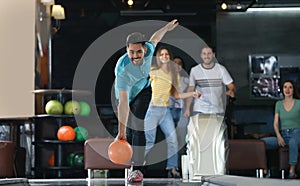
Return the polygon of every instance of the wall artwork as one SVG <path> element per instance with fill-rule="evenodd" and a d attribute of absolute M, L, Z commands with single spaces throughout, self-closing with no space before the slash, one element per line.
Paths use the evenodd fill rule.
<path fill-rule="evenodd" d="M 281 97 L 280 86 L 279 87 L 280 77 L 280 70 L 278 62 L 279 61 L 279 57 L 275 55 L 249 55 L 250 89 L 250 98 L 265 99 L 263 98 L 273 99 L 277 99 Z"/>
<path fill-rule="evenodd" d="M 287 80 L 292 80 L 295 84 L 295 86 L 298 92 L 300 91 L 300 66 L 299 62 L 300 60 L 300 56 L 291 54 L 272 55 L 250 54 L 248 60 L 249 58 L 249 73 L 250 99 L 279 99 L 283 98 L 281 87 L 283 83 Z"/>

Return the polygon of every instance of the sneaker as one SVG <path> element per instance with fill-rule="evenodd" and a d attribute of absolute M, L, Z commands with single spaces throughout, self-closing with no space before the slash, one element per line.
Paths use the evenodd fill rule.
<path fill-rule="evenodd" d="M 269 168 L 268 170 L 264 170 L 263 175 L 264 178 L 271 178 L 271 171 Z"/>
<path fill-rule="evenodd" d="M 169 169 L 168 172 L 168 178 L 181 178 L 180 174 L 177 170 L 173 171 L 175 170 L 172 171 L 172 169 Z"/>
<path fill-rule="evenodd" d="M 297 174 L 293 173 L 289 173 L 289 174 L 288 178 L 291 179 L 297 179 Z"/>
<path fill-rule="evenodd" d="M 130 172 L 127 178 L 128 183 L 138 183 L 143 181 L 143 176 L 142 172 L 138 170 L 133 170 L 135 171 Z"/>

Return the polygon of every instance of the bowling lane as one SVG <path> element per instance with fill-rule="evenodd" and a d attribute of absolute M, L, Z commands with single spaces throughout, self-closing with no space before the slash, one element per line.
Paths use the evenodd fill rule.
<path fill-rule="evenodd" d="M 185 183 L 181 181 L 183 180 L 178 179 L 152 178 L 148 178 L 144 179 L 143 183 L 133 184 L 127 184 L 124 179 L 120 178 L 112 179 L 114 178 L 106 179 L 102 178 L 104 179 L 93 179 L 89 181 L 90 180 L 84 179 L 35 179 L 29 180 L 30 186 L 83 186 L 134 186 L 182 186 L 180 185 L 187 186 L 198 186 L 202 184 L 199 182 L 195 182 L 191 183 L 187 182 Z M 219 185 L 214 185 L 217 186 Z"/>
<path fill-rule="evenodd" d="M 183 181 L 181 179 L 165 178 L 145 178 L 142 184 L 126 184 L 125 179 L 119 178 L 110 178 L 108 179 L 104 178 L 90 179 L 92 180 L 84 179 L 37 179 L 15 178 L 10 178 L 0 179 L 0 186 L 49 186 L 122 186 L 172 186 L 254 186 L 293 186 L 300 185 L 300 179 L 282 179 L 264 178 L 246 177 L 240 176 L 220 175 L 218 176 L 203 176 L 199 179 L 195 180 Z"/>

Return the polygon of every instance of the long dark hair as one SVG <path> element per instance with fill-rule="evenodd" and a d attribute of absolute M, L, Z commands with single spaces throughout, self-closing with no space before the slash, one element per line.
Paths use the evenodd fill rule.
<path fill-rule="evenodd" d="M 299 93 L 296 87 L 295 88 L 295 84 L 293 80 L 285 80 L 282 84 L 281 90 L 283 91 L 284 85 L 286 83 L 291 83 L 293 88 L 293 98 L 294 98 L 298 99 L 299 97 Z M 285 98 L 284 92 L 283 95 Z"/>
<path fill-rule="evenodd" d="M 183 77 L 188 77 L 188 73 L 186 72 L 185 63 L 182 57 L 178 56 L 174 56 L 173 61 L 175 61 L 175 59 L 179 59 L 181 61 L 181 65 L 182 69 L 179 73 L 180 76 Z"/>
<path fill-rule="evenodd" d="M 163 46 L 162 46 L 158 48 L 156 52 L 156 64 L 153 65 L 154 69 L 158 69 L 160 68 L 162 64 L 160 60 L 159 59 L 160 54 L 162 50 L 167 50 L 170 57 L 170 60 L 168 64 L 168 69 L 171 74 L 172 81 L 172 85 L 171 94 L 173 95 L 176 89 L 178 89 L 179 85 L 178 78 L 178 73 L 175 65 L 177 65 L 177 64 L 173 62 L 173 55 L 171 51 L 167 47 Z"/>

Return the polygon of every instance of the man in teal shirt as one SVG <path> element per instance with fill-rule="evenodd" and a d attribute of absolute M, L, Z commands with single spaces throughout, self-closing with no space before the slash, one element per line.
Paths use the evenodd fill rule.
<path fill-rule="evenodd" d="M 151 92 L 150 83 L 148 79 L 152 61 L 152 57 L 156 46 L 167 32 L 173 30 L 178 25 L 178 21 L 175 19 L 170 22 L 155 32 L 151 37 L 149 41 L 146 41 L 141 33 L 136 32 L 128 35 L 126 42 L 126 53 L 118 59 L 115 69 L 115 87 L 116 97 L 118 104 L 118 132 L 116 139 L 126 140 L 126 130 L 130 142 L 133 147 L 133 155 L 132 160 L 133 166 L 133 170 L 128 176 L 128 182 L 141 182 L 143 179 L 143 175 L 140 171 L 143 165 L 144 159 L 145 136 L 144 135 L 144 119 L 151 97 Z"/>
<path fill-rule="evenodd" d="M 128 91 L 128 101 L 130 104 L 133 100 L 142 90 L 150 85 L 148 78 L 151 66 L 153 53 L 154 53 L 155 47 L 153 43 L 151 42 L 145 42 L 146 52 L 142 64 L 138 66 L 132 63 L 127 53 L 120 57 L 117 63 L 117 65 L 115 69 L 116 80 L 115 89 L 116 87 L 115 92 L 117 100 L 119 100 L 120 99 L 119 94 L 120 91 Z M 138 37 L 142 37 L 143 36 L 138 33 L 132 33 L 135 35 L 141 35 Z"/>

